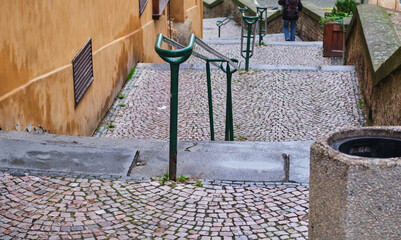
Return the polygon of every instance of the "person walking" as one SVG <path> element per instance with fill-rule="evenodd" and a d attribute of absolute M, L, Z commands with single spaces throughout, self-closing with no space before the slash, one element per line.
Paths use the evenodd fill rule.
<path fill-rule="evenodd" d="M 283 12 L 282 16 L 283 20 L 283 24 L 284 36 L 286 41 L 295 41 L 296 25 L 296 21 L 298 20 L 299 14 L 303 7 L 301 0 L 278 0 L 278 4 L 283 6 Z"/>

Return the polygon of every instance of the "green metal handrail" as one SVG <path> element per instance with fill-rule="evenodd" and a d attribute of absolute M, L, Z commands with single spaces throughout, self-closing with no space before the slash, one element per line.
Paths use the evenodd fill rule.
<path fill-rule="evenodd" d="M 263 40 L 263 38 L 267 33 L 267 7 L 263 7 L 257 6 L 257 13 L 259 17 L 259 45 L 261 45 Z M 264 19 L 265 19 L 264 23 L 265 27 L 265 29 L 263 29 L 263 14 L 265 15 Z"/>
<path fill-rule="evenodd" d="M 249 69 L 249 60 L 253 55 L 255 37 L 256 27 L 253 28 L 253 34 L 252 31 L 252 25 L 258 22 L 258 16 L 247 16 L 243 13 L 242 17 L 241 38 L 241 56 L 245 58 L 245 70 L 248 71 Z M 246 38 L 246 50 L 244 50 L 243 43 L 243 39 Z M 245 36 L 244 33 L 245 23 L 247 27 L 247 33 Z M 251 44 L 251 40 L 252 38 L 252 42 Z"/>
<path fill-rule="evenodd" d="M 226 63 L 226 66 L 224 66 L 224 62 L 221 62 L 220 66 L 221 70 L 227 74 L 227 89 L 226 110 L 226 119 L 225 136 L 225 140 L 228 141 L 234 141 L 233 120 L 232 99 L 231 83 L 232 81 L 232 74 L 236 72 L 238 70 L 236 69 L 230 69 L 230 65 Z M 238 59 L 231 59 L 232 61 L 237 63 L 239 67 L 240 64 Z"/>
<path fill-rule="evenodd" d="M 188 46 L 184 48 L 175 50 L 170 50 L 162 49 L 161 45 L 163 41 L 166 37 L 162 34 L 158 34 L 155 46 L 155 50 L 161 58 L 170 64 L 171 76 L 170 101 L 170 128 L 169 151 L 169 179 L 175 181 L 176 181 L 177 161 L 177 149 L 178 113 L 178 85 L 179 69 L 179 65 L 187 60 L 190 56 L 193 50 L 194 46 L 195 39 L 195 35 L 193 33 L 190 37 Z"/>
<path fill-rule="evenodd" d="M 237 17 L 240 13 L 239 10 L 237 13 L 237 9 L 234 9 L 234 10 L 230 15 L 226 17 L 222 20 L 216 21 L 216 24 L 218 28 L 218 36 L 220 39 L 221 33 L 221 27 L 225 25 L 229 22 Z"/>
<path fill-rule="evenodd" d="M 232 141 L 234 140 L 233 126 L 231 84 L 232 73 L 233 73 L 239 69 L 239 60 L 235 59 L 230 59 L 214 50 L 193 34 L 190 37 L 188 46 L 186 47 L 168 38 L 161 34 L 159 34 L 156 39 L 155 50 L 161 58 L 170 64 L 171 76 L 170 112 L 170 137 L 169 160 L 169 179 L 174 181 L 176 180 L 177 160 L 177 143 L 178 121 L 178 85 L 179 65 L 184 62 L 193 54 L 193 55 L 206 61 L 208 96 L 211 140 L 214 141 L 214 126 L 213 119 L 212 96 L 211 80 L 210 73 L 210 63 L 220 67 L 227 75 L 227 90 L 226 123 L 226 134 L 225 139 Z M 218 58 L 209 58 L 201 54 L 194 51 L 194 47 L 195 43 L 203 48 L 210 53 L 216 56 Z M 176 48 L 176 50 L 161 49 L 162 42 L 165 42 Z M 226 67 L 223 67 L 223 63 L 226 63 Z M 220 65 L 215 63 L 220 61 Z"/>

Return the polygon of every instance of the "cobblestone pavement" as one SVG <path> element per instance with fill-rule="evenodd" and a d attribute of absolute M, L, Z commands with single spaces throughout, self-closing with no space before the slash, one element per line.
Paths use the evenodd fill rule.
<path fill-rule="evenodd" d="M 210 19 L 207 19 L 203 21 L 203 29 L 204 27 L 203 36 L 203 40 L 218 39 L 233 38 L 240 39 L 241 33 L 241 29 L 240 25 L 233 21 L 229 21 L 227 24 L 222 26 L 221 29 L 220 38 L 218 38 L 218 28 L 216 24 L 217 20 L 221 20 L 224 18 L 214 18 Z M 268 34 L 263 37 L 263 41 L 266 42 L 285 42 L 284 33 L 280 33 L 282 34 Z M 297 37 L 296 37 L 295 41 L 302 41 Z"/>
<path fill-rule="evenodd" d="M 282 141 L 315 140 L 331 131 L 347 126 L 357 127 L 363 124 L 358 106 L 358 91 L 355 71 L 339 71 L 295 70 L 289 71 L 261 70 L 242 71 L 233 74 L 233 99 L 234 131 L 236 140 L 261 141 Z M 117 138 L 142 139 L 169 139 L 169 103 L 170 75 L 169 71 L 153 69 L 137 69 L 136 75 L 124 90 L 125 99 L 117 101 L 124 107 L 115 106 L 96 135 Z M 179 79 L 179 98 L 178 135 L 180 140 L 210 140 L 206 77 L 206 70 L 187 70 L 181 69 Z M 255 46 L 254 56 L 250 60 L 250 66 L 256 64 L 290 66 L 318 66 L 330 65 L 331 59 L 322 57 L 322 47 L 314 44 L 303 46 L 271 44 L 267 46 Z M 220 71 L 212 71 L 213 104 L 216 140 L 224 140 L 225 117 L 226 75 Z M 240 54 L 240 44 L 233 45 L 211 44 L 210 46 L 221 53 L 232 58 L 237 58 L 244 62 Z M 232 23 L 230 27 L 221 30 L 226 36 L 232 35 L 239 31 L 240 27 Z M 216 22 L 208 19 L 205 23 L 205 33 L 213 31 L 210 26 Z M 265 41 L 283 39 L 277 35 L 267 35 Z M 199 59 L 192 56 L 186 63 L 204 63 Z M 196 50 L 202 54 L 211 56 L 200 49 Z M 110 122 L 114 128 L 106 128 Z"/>
<path fill-rule="evenodd" d="M 216 24 L 217 20 L 222 20 L 225 18 L 213 18 L 211 19 L 205 19 L 203 22 L 203 39 L 207 39 L 218 38 L 218 28 Z M 229 21 L 227 24 L 221 27 L 221 31 L 220 35 L 221 37 L 236 36 L 240 37 L 240 33 L 241 29 L 239 25 L 234 21 Z"/>
<path fill-rule="evenodd" d="M 281 141 L 314 140 L 332 131 L 345 126 L 361 126 L 361 120 L 354 85 L 356 81 L 354 71 L 342 72 L 307 71 L 262 71 L 252 70 L 247 73 L 242 70 L 233 75 L 233 94 L 234 132 L 237 140 L 260 141 Z M 126 92 L 124 101 L 125 107 L 120 108 L 114 114 L 114 128 L 105 129 L 102 136 L 117 138 L 142 139 L 167 139 L 169 134 L 169 93 L 170 75 L 169 71 L 143 69 L 136 80 Z M 179 118 L 178 137 L 183 140 L 209 140 L 210 136 L 207 99 L 206 75 L 205 71 L 191 70 L 182 70 L 180 74 L 179 97 Z M 226 77 L 221 71 L 212 71 L 213 107 L 215 118 L 215 132 L 217 140 L 224 140 L 225 115 Z"/>
<path fill-rule="evenodd" d="M 158 181 L 154 181 L 138 183 L 126 181 L 116 181 L 80 178 L 42 177 L 30 176 L 18 177 L 7 174 L 0 174 L 0 239 L 242 239 L 307 239 L 308 188 L 303 186 L 287 187 L 283 186 L 259 187 L 226 186 L 206 185 L 199 187 L 189 184 L 178 184 L 167 182 L 163 185 Z"/>
<path fill-rule="evenodd" d="M 253 55 L 249 61 L 250 65 L 254 64 L 275 65 L 305 66 L 314 66 L 331 65 L 331 59 L 322 56 L 322 46 L 305 46 L 273 45 L 268 45 L 266 46 L 255 46 Z M 245 62 L 244 58 L 240 56 L 241 49 L 240 44 L 236 45 L 227 45 L 209 44 L 213 49 L 226 56 L 239 59 L 244 66 Z M 189 60 L 185 63 L 203 63 L 204 61 L 191 55 Z M 197 46 L 196 51 L 206 56 L 213 57 Z"/>

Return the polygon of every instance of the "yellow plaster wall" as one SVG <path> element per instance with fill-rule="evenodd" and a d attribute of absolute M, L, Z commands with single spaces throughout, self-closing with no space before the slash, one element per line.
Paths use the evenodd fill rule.
<path fill-rule="evenodd" d="M 170 4 L 171 16 L 172 17 L 174 22 L 183 23 L 185 20 L 185 0 L 170 0 Z"/>
<path fill-rule="evenodd" d="M 83 135 L 91 135 L 113 102 L 116 96 L 123 85 L 129 71 L 138 61 L 161 62 L 153 48 L 156 35 L 160 32 L 167 34 L 167 20 L 165 16 L 156 21 L 152 19 L 151 0 L 142 15 L 139 19 L 138 1 L 128 0 L 115 1 L 111 0 L 32 0 L 28 1 L 20 0 L 2 0 L 0 11 L 0 79 L 1 83 L 0 92 L 0 128 L 4 130 L 23 130 L 31 123 L 35 128 L 39 125 L 54 134 Z M 72 69 L 71 61 L 90 37 L 92 37 L 94 81 L 79 104 L 74 109 L 74 99 Z"/>
<path fill-rule="evenodd" d="M 0 128 L 4 130 L 24 130 L 29 124 L 36 128 L 40 126 L 54 134 L 81 135 L 91 135 L 110 107 L 124 83 L 129 72 L 138 62 L 163 62 L 153 50 L 157 33 L 168 34 L 168 8 L 157 21 L 152 18 L 152 1 L 149 0 L 144 12 L 139 16 L 138 0 L 11 0 L 2 0 L 0 12 Z M 74 106 L 73 74 L 71 61 L 88 39 L 92 37 L 94 81 L 76 108 Z M 202 20 L 203 2 L 199 0 L 171 0 L 172 17 L 184 20 L 189 16 L 193 23 L 193 31 L 200 36 L 202 29 Z"/>
<path fill-rule="evenodd" d="M 174 22 L 181 23 L 185 22 L 185 18 L 191 18 L 192 22 L 192 32 L 200 38 L 202 38 L 203 24 L 203 0 L 170 0 L 171 16 L 174 20 Z"/>
<path fill-rule="evenodd" d="M 203 1 L 201 0 L 187 0 L 186 3 L 186 7 L 185 16 L 191 18 L 192 22 L 192 30 L 194 34 L 200 38 L 204 37 L 203 36 Z"/>

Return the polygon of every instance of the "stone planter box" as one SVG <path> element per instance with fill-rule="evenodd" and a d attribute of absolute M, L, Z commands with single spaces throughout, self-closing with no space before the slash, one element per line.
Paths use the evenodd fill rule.
<path fill-rule="evenodd" d="M 310 181 L 309 238 L 313 240 L 320 239 L 365 239 L 401 239 L 401 127 L 369 127 L 371 128 L 348 129 L 342 130 L 329 135 L 323 139 L 318 141 L 311 146 Z"/>
<path fill-rule="evenodd" d="M 323 56 L 326 57 L 341 57 L 343 53 L 343 28 L 342 30 L 339 22 L 327 22 L 329 23 L 325 23 L 324 27 L 323 46 Z"/>

